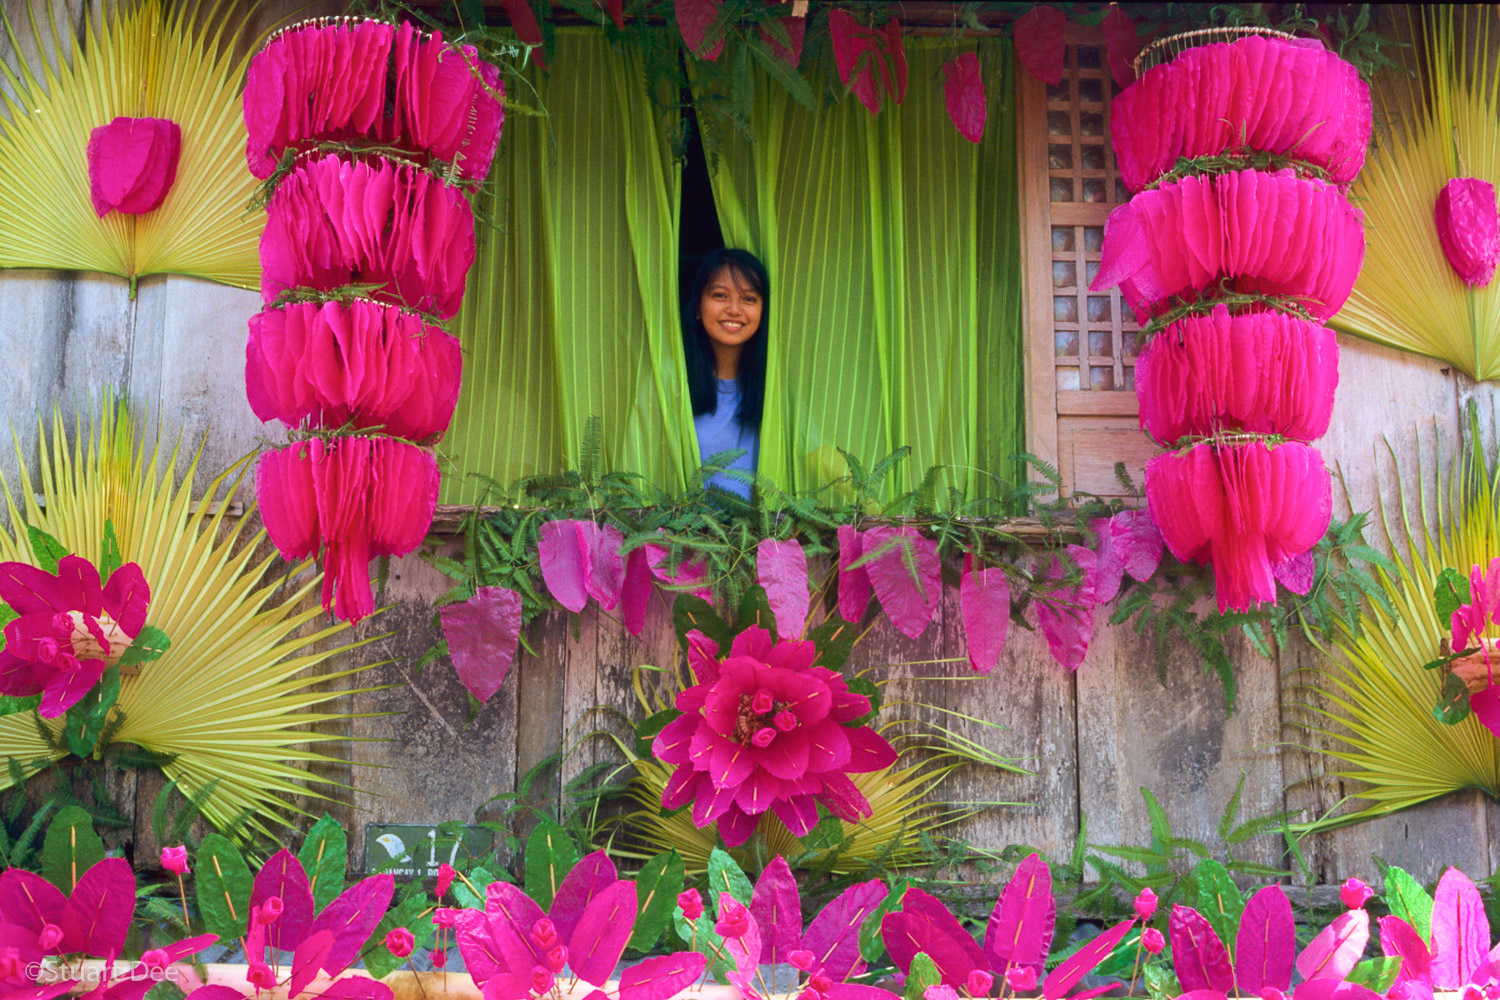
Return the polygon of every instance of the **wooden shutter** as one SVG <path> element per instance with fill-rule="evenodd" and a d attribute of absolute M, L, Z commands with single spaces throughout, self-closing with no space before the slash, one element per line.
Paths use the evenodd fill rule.
<path fill-rule="evenodd" d="M 1129 195 L 1118 177 L 1108 137 L 1109 106 L 1114 90 L 1100 28 L 1068 25 L 1064 76 L 1059 86 L 1048 86 L 1024 70 L 1018 70 L 1022 136 L 1018 153 L 1023 205 L 1023 255 L 1026 262 L 1029 402 L 1028 436 L 1030 452 L 1059 468 L 1065 492 L 1079 490 L 1115 497 L 1125 493 L 1115 474 L 1115 464 L 1122 461 L 1139 487 L 1144 463 L 1156 449 L 1138 428 L 1133 376 L 1140 332 L 1117 290 L 1096 294 L 1087 290 L 1099 267 L 1106 216 Z"/>

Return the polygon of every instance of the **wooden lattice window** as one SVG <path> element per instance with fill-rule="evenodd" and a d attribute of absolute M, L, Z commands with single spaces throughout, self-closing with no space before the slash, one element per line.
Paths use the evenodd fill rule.
<path fill-rule="evenodd" d="M 1022 114 L 1020 155 L 1028 293 L 1030 447 L 1033 453 L 1059 467 L 1065 487 L 1113 496 L 1123 492 L 1114 473 L 1115 462 L 1125 461 L 1135 479 L 1153 448 L 1135 426 L 1134 366 L 1140 345 L 1138 328 L 1117 290 L 1093 294 L 1088 287 L 1098 272 L 1105 221 L 1111 209 L 1129 198 L 1119 179 L 1108 137 L 1109 107 L 1114 91 L 1100 29 L 1069 25 L 1063 80 L 1049 87 L 1023 71 L 1018 74 Z"/>

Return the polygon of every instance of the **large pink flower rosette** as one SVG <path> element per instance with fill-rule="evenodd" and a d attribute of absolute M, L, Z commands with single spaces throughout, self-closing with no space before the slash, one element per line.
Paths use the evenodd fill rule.
<path fill-rule="evenodd" d="M 1135 372 L 1141 426 L 1156 442 L 1184 449 L 1156 456 L 1145 470 L 1148 508 L 1171 551 L 1181 560 L 1212 564 L 1221 612 L 1277 600 L 1277 581 L 1304 592 L 1314 578 L 1309 552 L 1327 529 L 1331 513 L 1330 481 L 1319 452 L 1303 443 L 1327 432 L 1337 381 L 1337 340 L 1324 324 L 1345 302 L 1364 263 L 1364 221 L 1343 190 L 1362 166 L 1371 128 L 1369 90 L 1352 67 L 1312 40 L 1252 36 L 1191 49 L 1148 71 L 1112 104 L 1111 136 L 1122 177 L 1137 194 L 1108 217 L 1095 290 L 1117 287 L 1148 335 Z M 1279 169 L 1225 169 L 1192 158 L 1253 156 Z"/>
<path fill-rule="evenodd" d="M 696 630 L 688 634 L 689 661 L 697 683 L 678 694 L 674 707 L 682 713 L 654 738 L 653 754 L 675 768 L 663 792 L 662 805 L 669 810 L 691 805 L 693 824 L 703 828 L 714 822 L 728 847 L 745 843 L 767 811 L 778 817 L 795 836 L 806 836 L 818 822 L 818 805 L 850 823 L 871 815 L 870 805 L 848 774 L 878 771 L 893 764 L 897 756 L 890 743 L 869 726 L 855 724 L 871 710 L 868 698 L 851 690 L 838 672 L 816 665 L 818 652 L 813 641 L 773 642 L 767 630 L 754 626 L 737 635 L 726 657 L 720 658 L 717 644 Z"/>

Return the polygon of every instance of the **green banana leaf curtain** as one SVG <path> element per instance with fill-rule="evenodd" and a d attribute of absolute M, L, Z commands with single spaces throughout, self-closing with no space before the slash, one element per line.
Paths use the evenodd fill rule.
<path fill-rule="evenodd" d="M 755 142 L 730 136 L 718 153 L 712 188 L 726 240 L 761 255 L 772 276 L 772 345 L 759 474 L 787 490 L 813 491 L 848 472 L 840 447 L 868 466 L 903 444 L 913 452 L 884 485 L 888 496 L 914 488 L 930 466 L 945 465 L 937 483 L 973 498 L 1002 493 L 1000 481 L 1020 478 L 1014 455 L 1024 449 L 1021 298 L 1012 65 L 1007 42 L 978 42 L 990 104 L 985 140 L 977 146 L 960 137 L 948 119 L 942 100 L 941 65 L 956 53 L 949 40 L 907 39 L 910 87 L 906 102 L 873 117 L 851 96 L 812 113 L 762 74 L 755 77 L 751 121 Z M 503 228 L 485 230 L 459 326 L 466 351 L 464 396 L 443 450 L 449 457 L 444 502 L 472 502 L 480 492 L 476 472 L 507 485 L 517 477 L 578 467 L 589 417 L 599 416 L 605 468 L 638 473 L 667 492 L 679 490 L 699 463 L 682 365 L 677 296 L 679 169 L 673 163 L 637 57 L 587 30 L 560 32 L 551 76 L 534 82 L 549 118 L 513 116 L 505 125 L 494 195 L 483 206 Z"/>

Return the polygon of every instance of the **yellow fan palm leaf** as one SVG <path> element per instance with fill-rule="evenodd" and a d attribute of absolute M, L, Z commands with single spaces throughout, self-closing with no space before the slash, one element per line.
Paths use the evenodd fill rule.
<path fill-rule="evenodd" d="M 285 571 L 262 531 L 249 531 L 250 516 L 229 517 L 231 499 L 250 466 L 250 455 L 214 479 L 201 499 L 193 498 L 202 447 L 179 469 L 180 444 L 164 457 L 161 445 L 137 441 L 128 409 L 107 401 L 86 439 L 79 427 L 70 445 L 58 417 L 42 450 L 35 480 L 22 463 L 18 490 L 3 480 L 9 503 L 10 530 L 0 529 L 0 560 L 37 563 L 27 525 L 46 531 L 70 551 L 98 560 L 108 523 L 114 526 L 122 561 L 139 563 L 152 593 L 147 623 L 168 634 L 170 649 L 125 678 L 107 730 L 117 742 L 134 744 L 169 758 L 162 769 L 190 797 L 212 786 L 203 814 L 223 829 L 241 820 L 267 836 L 305 812 L 295 801 L 300 797 L 325 798 L 335 782 L 308 774 L 305 765 L 337 760 L 310 747 L 342 737 L 308 730 L 309 725 L 350 719 L 350 714 L 320 710 L 332 699 L 350 693 L 327 684 L 369 667 L 319 674 L 317 667 L 370 641 L 350 641 L 347 623 L 318 627 L 319 607 L 311 597 L 321 578 L 305 564 Z M 66 754 L 57 726 L 28 712 L 0 718 L 0 759 L 13 758 L 29 773 Z M 11 780 L 0 768 L 0 788 Z"/>
<path fill-rule="evenodd" d="M 1500 282 L 1472 289 L 1449 267 L 1434 224 L 1434 206 L 1443 187 L 1454 177 L 1475 177 L 1495 183 L 1500 180 L 1500 70 L 1491 37 L 1493 17 L 1488 8 L 1437 4 L 1409 17 L 1419 17 L 1428 58 L 1411 77 L 1387 72 L 1372 93 L 1378 122 L 1392 123 L 1392 134 L 1376 148 L 1351 190 L 1351 198 L 1366 213 L 1367 249 L 1363 270 L 1347 303 L 1331 324 L 1352 334 L 1451 363 L 1477 380 L 1500 377 Z"/>
<path fill-rule="evenodd" d="M 1386 814 L 1460 789 L 1475 788 L 1500 797 L 1500 742 L 1472 716 L 1455 725 L 1445 725 L 1432 716 L 1444 679 L 1441 671 L 1423 668 L 1438 657 L 1440 640 L 1448 633 L 1450 623 L 1438 621 L 1433 595 L 1439 573 L 1447 566 L 1464 573 L 1500 554 L 1500 483 L 1486 466 L 1475 427 L 1473 453 L 1453 458 L 1453 472 L 1445 481 L 1438 455 L 1418 462 L 1415 487 L 1405 477 L 1394 511 L 1382 503 L 1381 520 L 1393 550 L 1395 573 L 1381 572 L 1380 582 L 1391 602 L 1390 610 L 1372 604 L 1361 616 L 1362 635 L 1343 634 L 1335 643 L 1342 661 L 1303 675 L 1301 688 L 1318 690 L 1323 697 L 1300 706 L 1310 713 L 1304 727 L 1325 737 L 1339 776 L 1360 783 L 1353 795 L 1363 808 L 1318 824 L 1324 828 Z"/>
<path fill-rule="evenodd" d="M 189 275 L 241 287 L 256 287 L 259 281 L 258 245 L 265 213 L 249 209 L 259 184 L 243 161 L 246 137 L 239 97 L 248 62 L 242 26 L 227 28 L 235 8 L 221 0 L 206 12 L 194 3 L 128 0 L 105 4 L 81 41 L 58 27 L 54 4 L 33 0 L 28 19 L 33 47 L 40 52 L 38 68 L 21 58 L 15 66 L 0 65 L 9 88 L 4 98 L 5 120 L 0 120 L 0 209 L 0 266 L 91 270 L 127 278 L 133 293 L 137 277 L 160 272 Z M 182 144 L 176 180 L 160 207 L 139 216 L 112 212 L 101 220 L 92 207 L 86 151 L 91 130 L 119 116 L 167 118 L 181 126 Z M 25 51 L 15 25 L 7 16 L 4 26 L 17 53 Z M 47 36 L 38 23 L 37 3 L 46 7 Z"/>

